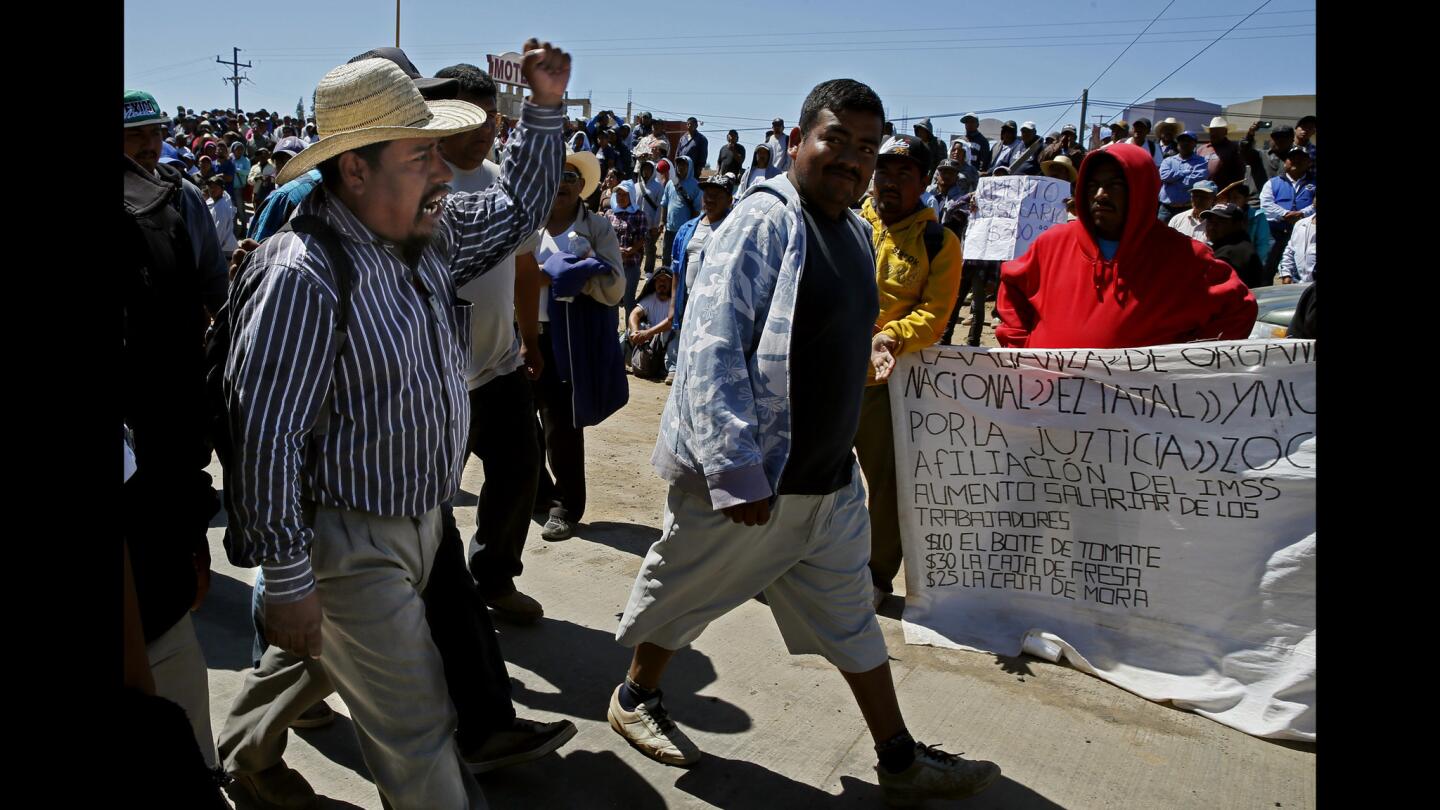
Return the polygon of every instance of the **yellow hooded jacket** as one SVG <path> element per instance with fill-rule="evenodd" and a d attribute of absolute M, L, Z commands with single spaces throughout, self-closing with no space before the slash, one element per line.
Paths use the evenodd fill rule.
<path fill-rule="evenodd" d="M 923 206 L 915 213 L 892 226 L 884 225 L 870 198 L 866 198 L 861 213 L 872 226 L 872 239 L 877 258 L 876 278 L 880 308 L 874 329 L 875 334 L 882 332 L 890 334 L 898 344 L 895 357 L 936 344 L 943 334 L 958 296 L 962 267 L 962 250 L 958 237 L 947 228 L 943 229 L 942 246 L 931 264 L 924 242 L 926 223 L 938 221 L 932 207 Z M 867 385 L 875 385 L 873 366 L 867 376 Z"/>

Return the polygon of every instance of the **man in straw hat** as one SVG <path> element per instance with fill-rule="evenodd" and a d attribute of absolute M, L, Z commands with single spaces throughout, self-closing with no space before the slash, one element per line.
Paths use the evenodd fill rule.
<path fill-rule="evenodd" d="M 521 68 L 531 89 L 498 184 L 478 194 L 447 194 L 452 173 L 437 151 L 438 139 L 482 126 L 486 114 L 466 101 L 427 101 L 403 69 L 385 58 L 364 59 L 335 68 L 320 81 L 315 94 L 320 140 L 291 159 L 277 178 L 282 184 L 318 166 L 323 184 L 302 202 L 296 214 L 328 226 L 352 267 L 344 333 L 337 335 L 339 264 L 311 233 L 280 232 L 260 246 L 232 288 L 235 335 L 224 381 L 236 446 L 228 483 L 232 505 L 228 550 L 234 564 L 265 569 L 265 628 L 270 642 L 294 654 L 318 659 L 351 711 L 364 757 L 384 801 L 391 807 L 485 807 L 485 801 L 452 736 L 456 720 L 421 598 L 441 540 L 440 504 L 455 494 L 464 460 L 469 405 L 462 371 L 469 306 L 457 305 L 456 289 L 512 251 L 547 216 L 561 166 L 560 126 L 571 61 L 563 50 L 529 40 Z"/>
<path fill-rule="evenodd" d="M 1216 115 L 1208 124 L 1209 143 L 1197 151 L 1209 162 L 1209 177 L 1219 188 L 1239 180 L 1243 180 L 1245 175 L 1245 165 L 1240 154 L 1239 143 L 1228 138 L 1229 126 L 1227 120 Z"/>
<path fill-rule="evenodd" d="M 1160 148 L 1159 158 L 1156 166 L 1165 158 L 1178 154 L 1178 145 L 1176 141 L 1178 134 L 1185 129 L 1182 122 L 1172 117 L 1168 117 L 1156 125 L 1155 132 Z"/>
<path fill-rule="evenodd" d="M 1197 137 L 1194 132 L 1184 131 L 1177 138 L 1178 154 L 1163 160 L 1159 169 L 1160 185 L 1158 218 L 1167 223 L 1182 213 L 1188 211 L 1192 207 L 1191 192 L 1195 185 L 1209 178 L 1209 165 L 1205 158 L 1195 153 Z"/>
<path fill-rule="evenodd" d="M 456 739 L 473 774 L 538 758 L 559 747 L 576 732 L 571 722 L 541 723 L 517 717 L 511 697 L 510 680 L 486 606 L 489 580 L 481 578 L 480 594 L 465 565 L 465 547 L 448 506 L 442 506 L 442 538 L 435 565 L 423 594 L 432 638 L 445 664 L 447 686 L 458 717 Z M 264 644 L 264 574 L 256 577 L 256 662 L 232 708 L 218 740 L 220 755 L 236 786 L 262 806 L 302 807 L 314 802 L 314 793 L 304 778 L 283 763 L 288 728 L 313 728 L 332 723 L 335 715 L 324 700 L 335 689 L 319 663 Z M 487 124 L 440 141 L 440 152 L 455 175 L 450 187 L 461 193 L 479 192 L 499 178 L 500 166 L 486 162 L 482 170 L 469 172 L 476 155 L 488 154 L 494 131 L 488 119 L 495 109 L 495 99 L 478 86 L 445 69 L 434 78 L 423 77 L 400 49 L 379 47 L 351 59 L 350 63 L 377 56 L 398 64 L 427 100 L 460 99 L 486 111 Z M 459 296 L 477 303 L 471 318 L 471 364 L 467 369 L 467 382 L 474 386 L 477 363 L 488 366 L 497 328 L 494 313 L 509 305 L 502 295 L 486 293 L 513 285 L 517 273 L 507 257 L 496 263 L 494 269 L 456 289 Z M 273 235 L 321 181 L 320 171 L 313 169 L 281 188 L 281 205 L 266 208 L 260 239 Z M 293 136 L 282 140 L 276 151 L 294 156 L 305 149 L 304 141 Z M 471 390 L 472 425 L 492 416 Z M 524 460 L 510 454 L 511 471 L 523 487 Z M 503 577 L 506 566 L 487 560 L 485 573 Z M 528 426 L 534 415 L 527 402 L 519 402 Z M 516 500 L 530 502 L 536 486 L 532 480 L 526 494 Z M 500 331 L 514 341 L 512 320 Z M 521 517 L 528 518 L 528 507 L 521 505 Z M 482 447 L 472 433 L 471 447 Z M 482 311 L 476 293 L 489 307 Z"/>

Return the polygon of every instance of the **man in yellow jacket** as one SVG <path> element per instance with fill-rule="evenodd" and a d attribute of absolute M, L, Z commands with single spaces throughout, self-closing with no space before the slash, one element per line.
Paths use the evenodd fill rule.
<path fill-rule="evenodd" d="M 880 306 L 872 341 L 872 367 L 865 391 L 855 449 L 868 486 L 872 545 L 870 566 L 877 608 L 891 589 L 902 560 L 898 518 L 897 482 L 888 380 L 897 356 L 919 350 L 939 342 L 958 297 L 962 262 L 961 244 L 954 233 L 940 225 L 932 208 L 920 202 L 931 157 L 925 144 L 909 136 L 894 136 L 882 145 L 875 170 L 871 196 L 865 201 L 861 212 L 874 229 L 872 235 L 877 261 L 876 279 Z"/>

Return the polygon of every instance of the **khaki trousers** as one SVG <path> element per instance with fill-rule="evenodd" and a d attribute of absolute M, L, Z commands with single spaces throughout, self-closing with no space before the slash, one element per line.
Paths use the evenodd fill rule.
<path fill-rule="evenodd" d="M 221 743 L 229 760 L 240 752 L 256 761 L 232 763 L 235 770 L 253 771 L 278 762 L 286 735 L 273 732 L 334 688 L 349 709 L 364 758 L 384 804 L 394 810 L 456 810 L 488 807 L 481 791 L 462 759 L 455 739 L 456 715 L 448 696 L 441 657 L 432 640 L 421 596 L 433 567 L 443 531 L 439 507 L 417 517 L 389 517 L 316 506 L 311 560 L 322 610 L 322 653 L 318 663 L 300 662 L 304 675 L 294 677 L 295 657 L 271 647 L 247 679 L 235 703 Z M 279 741 L 263 746 L 240 744 L 263 737 Z"/>
<path fill-rule="evenodd" d="M 208 686 L 208 669 L 194 629 L 190 614 L 186 613 L 179 621 L 163 634 L 147 645 L 146 650 L 158 696 L 173 701 L 184 710 L 190 722 L 198 747 L 207 767 L 214 768 L 217 761 L 216 748 L 211 726 Z"/>

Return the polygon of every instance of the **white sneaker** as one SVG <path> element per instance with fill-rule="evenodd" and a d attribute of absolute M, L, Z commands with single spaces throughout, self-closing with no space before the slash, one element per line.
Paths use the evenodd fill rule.
<path fill-rule="evenodd" d="M 674 765 L 689 765 L 698 761 L 702 755 L 699 749 L 669 718 L 658 694 L 649 700 L 637 705 L 634 712 L 625 711 L 618 701 L 621 686 L 617 686 L 612 696 L 608 713 L 608 720 L 612 729 L 643 754 L 662 763 Z"/>
<path fill-rule="evenodd" d="M 999 766 L 986 760 L 970 761 L 943 751 L 937 746 L 927 746 L 916 742 L 916 759 L 910 767 L 898 774 L 892 774 L 877 764 L 876 770 L 886 805 L 890 807 L 918 807 L 928 799 L 962 799 L 976 794 L 988 787 L 1002 775 Z"/>

